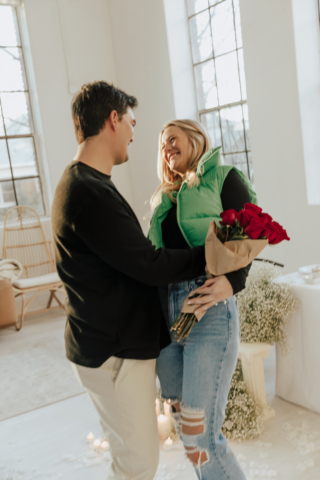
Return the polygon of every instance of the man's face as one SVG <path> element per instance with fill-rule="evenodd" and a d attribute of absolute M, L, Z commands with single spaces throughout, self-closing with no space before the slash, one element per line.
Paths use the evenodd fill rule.
<path fill-rule="evenodd" d="M 117 160 L 116 164 L 121 164 L 126 162 L 129 158 L 128 154 L 127 149 L 129 145 L 133 140 L 134 129 L 136 122 L 132 109 L 128 106 L 126 113 L 122 117 L 122 119 L 118 121 L 118 126 L 117 137 L 118 139 Z"/>

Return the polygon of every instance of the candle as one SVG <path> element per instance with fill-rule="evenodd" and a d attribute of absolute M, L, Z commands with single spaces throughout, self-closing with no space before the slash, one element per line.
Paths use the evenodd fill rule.
<path fill-rule="evenodd" d="M 101 445 L 101 441 L 98 439 L 94 441 L 93 444 L 96 448 L 99 448 Z"/>
<path fill-rule="evenodd" d="M 109 443 L 107 441 L 103 441 L 101 444 L 101 448 L 106 450 L 107 449 L 109 448 Z"/>
<path fill-rule="evenodd" d="M 165 441 L 163 445 L 163 450 L 169 450 L 173 449 L 173 441 L 169 436 Z"/>
<path fill-rule="evenodd" d="M 87 440 L 90 442 L 92 442 L 94 438 L 94 435 L 91 431 L 87 436 Z"/>
<path fill-rule="evenodd" d="M 167 416 L 171 416 L 171 406 L 166 402 L 164 402 L 164 414 Z"/>
<path fill-rule="evenodd" d="M 156 410 L 156 412 L 157 418 L 159 416 L 161 412 L 160 409 L 160 401 L 157 397 L 156 402 L 156 408 L 155 406 Z"/>
<path fill-rule="evenodd" d="M 157 419 L 158 424 L 158 428 L 160 440 L 165 441 L 168 437 L 171 431 L 171 419 L 167 416 L 160 414 Z"/>

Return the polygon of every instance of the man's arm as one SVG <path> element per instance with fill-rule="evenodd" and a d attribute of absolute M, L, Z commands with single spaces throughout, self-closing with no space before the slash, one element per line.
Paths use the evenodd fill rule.
<path fill-rule="evenodd" d="M 161 248 L 157 250 L 145 236 L 118 197 L 116 192 L 108 191 L 103 199 L 93 198 L 82 208 L 74 222 L 74 230 L 77 236 L 104 262 L 125 274 L 145 284 L 156 286 L 164 286 L 170 283 L 175 283 L 197 277 L 205 271 L 205 260 L 204 247 L 197 247 L 193 249 L 173 250 Z"/>

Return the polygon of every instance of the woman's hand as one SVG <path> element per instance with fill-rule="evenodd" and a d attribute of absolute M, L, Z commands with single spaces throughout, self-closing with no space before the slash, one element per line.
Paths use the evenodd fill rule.
<path fill-rule="evenodd" d="M 202 306 L 196 309 L 194 313 L 196 314 L 207 311 L 211 307 L 217 303 L 228 298 L 233 295 L 233 290 L 231 285 L 226 276 L 223 275 L 221 276 L 206 280 L 203 286 L 196 289 L 191 292 L 190 297 L 196 294 L 200 295 L 204 295 L 201 297 L 197 297 L 188 301 L 188 305 L 194 305 L 198 304 Z"/>

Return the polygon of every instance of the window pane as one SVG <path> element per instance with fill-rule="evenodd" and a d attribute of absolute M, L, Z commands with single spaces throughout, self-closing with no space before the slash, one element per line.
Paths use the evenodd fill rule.
<path fill-rule="evenodd" d="M 248 152 L 248 159 L 249 165 L 250 177 L 249 177 L 252 183 L 253 185 L 254 183 L 254 172 L 252 160 L 252 156 L 251 152 Z"/>
<path fill-rule="evenodd" d="M 17 196 L 19 206 L 20 205 L 25 205 L 35 209 L 39 215 L 44 215 L 44 209 L 43 205 L 41 192 L 40 183 L 38 178 L 33 178 L 31 179 L 26 179 L 15 181 L 15 185 Z"/>
<path fill-rule="evenodd" d="M 225 53 L 230 52 L 236 49 L 235 35 L 233 13 L 232 0 L 227 0 L 223 2 L 210 9 L 211 16 L 211 20 L 214 56 L 221 55 Z"/>
<path fill-rule="evenodd" d="M 246 145 L 247 150 L 251 150 L 250 135 L 249 119 L 248 112 L 248 108 L 247 104 L 243 104 L 243 111 L 245 126 Z"/>
<path fill-rule="evenodd" d="M 0 104 L 0 136 L 4 136 L 5 135 L 3 121 L 1 107 L 1 101 Z"/>
<path fill-rule="evenodd" d="M 240 101 L 241 97 L 239 79 L 237 57 L 237 52 L 233 52 L 226 55 L 219 57 L 215 60 L 219 101 L 219 104 L 222 105 L 228 104 Z"/>
<path fill-rule="evenodd" d="M 243 118 L 242 109 L 241 105 L 229 108 L 224 108 L 220 110 L 221 123 L 223 139 L 223 146 L 224 154 L 234 152 L 238 152 L 245 151 L 245 147 L 243 125 Z"/>
<path fill-rule="evenodd" d="M 206 128 L 210 136 L 212 145 L 212 148 L 214 148 L 222 145 L 221 138 L 221 132 L 219 120 L 219 113 L 218 111 L 214 111 L 201 115 L 201 122 Z"/>
<path fill-rule="evenodd" d="M 7 140 L 3 139 L 1 140 L 0 141 L 0 180 L 9 179 L 11 179 L 11 173 L 9 160 L 6 141 Z"/>
<path fill-rule="evenodd" d="M 29 137 L 25 138 L 17 138 L 8 140 L 9 149 L 13 172 L 14 178 L 19 178 L 29 176 L 38 175 L 34 146 L 33 139 Z"/>
<path fill-rule="evenodd" d="M 193 58 L 194 63 L 198 63 L 202 61 L 206 60 L 213 56 L 212 45 L 211 33 L 209 19 L 209 12 L 208 10 L 190 19 L 190 27 Z"/>
<path fill-rule="evenodd" d="M 188 0 L 188 11 L 190 16 L 194 14 L 198 13 L 202 11 L 206 8 L 208 7 L 208 0 Z"/>
<path fill-rule="evenodd" d="M 238 52 L 239 67 L 240 73 L 240 78 L 242 95 L 242 99 L 245 100 L 247 99 L 246 87 L 246 83 L 245 76 L 244 66 L 243 49 L 240 49 Z"/>
<path fill-rule="evenodd" d="M 7 6 L 0 6 L 1 13 L 0 18 L 0 46 L 16 46 L 21 45 L 20 40 L 17 22 L 15 10 L 13 7 Z"/>
<path fill-rule="evenodd" d="M 240 48 L 242 47 L 242 37 L 241 24 L 240 13 L 239 0 L 233 0 L 234 9 L 235 19 L 236 31 L 236 35 L 237 47 Z"/>
<path fill-rule="evenodd" d="M 7 135 L 15 135 L 28 134 L 32 132 L 30 111 L 28 95 L 29 94 L 21 92 L 22 93 L 2 93 L 1 96 L 2 107 Z"/>
<path fill-rule="evenodd" d="M 12 181 L 9 181 L 5 182 L 0 182 L 0 221 L 3 222 L 5 216 L 8 210 L 16 205 Z"/>
<path fill-rule="evenodd" d="M 26 81 L 24 72 L 23 65 L 22 53 L 21 48 L 0 48 L 0 63 L 1 67 L 0 84 L 0 91 L 12 91 L 27 90 Z"/>
<path fill-rule="evenodd" d="M 232 165 L 236 167 L 241 171 L 247 176 L 248 176 L 247 158 L 246 153 L 241 153 L 239 154 L 225 154 L 224 156 L 225 164 Z"/>
<path fill-rule="evenodd" d="M 214 63 L 212 59 L 211 61 L 206 62 L 195 67 L 195 76 L 197 95 L 198 105 L 198 109 L 201 110 L 209 108 L 214 108 L 218 106 L 217 91 L 215 77 Z"/>

